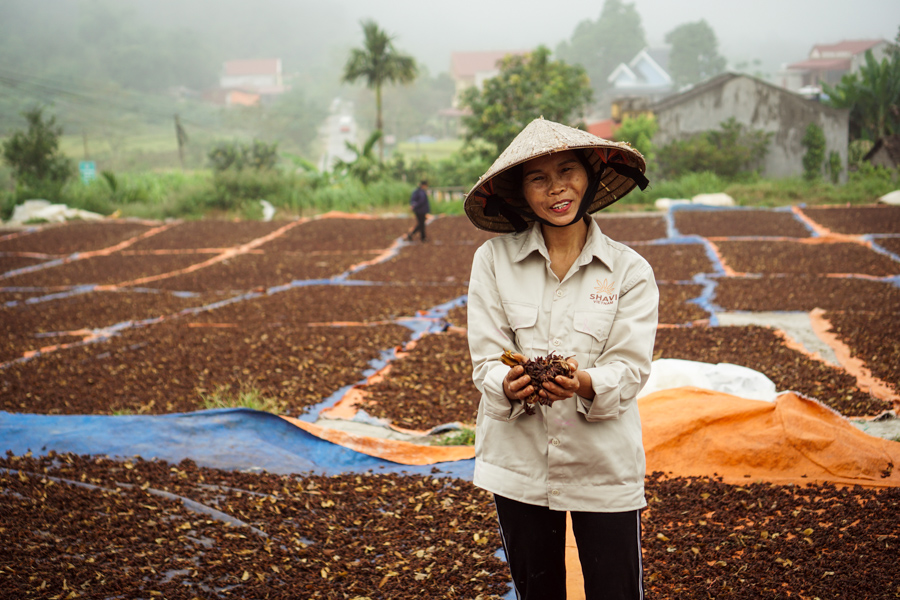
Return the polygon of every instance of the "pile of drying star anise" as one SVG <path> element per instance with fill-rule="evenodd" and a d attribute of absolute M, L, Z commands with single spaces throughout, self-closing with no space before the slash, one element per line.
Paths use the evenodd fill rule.
<path fill-rule="evenodd" d="M 527 375 L 531 378 L 531 384 L 534 390 L 531 395 L 524 399 L 525 412 L 530 415 L 535 414 L 535 404 L 550 405 L 553 403 L 549 399 L 539 395 L 538 391 L 542 389 L 545 382 L 552 381 L 559 375 L 569 376 L 571 372 L 570 365 L 563 357 L 551 351 L 546 357 L 540 356 L 523 361 L 518 360 L 511 351 L 505 350 L 500 360 L 506 365 L 511 367 L 519 365 L 523 366 Z"/>

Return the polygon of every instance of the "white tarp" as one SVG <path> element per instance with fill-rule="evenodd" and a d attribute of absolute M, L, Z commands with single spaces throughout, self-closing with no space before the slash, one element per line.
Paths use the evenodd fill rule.
<path fill-rule="evenodd" d="M 102 215 L 84 210 L 71 208 L 63 204 L 53 204 L 47 200 L 33 199 L 16 206 L 11 217 L 5 224 L 12 225 L 23 225 L 31 221 L 60 222 L 73 219 L 96 220 L 106 218 Z"/>
<path fill-rule="evenodd" d="M 887 204 L 896 206 L 900 206 L 900 190 L 895 190 L 879 198 L 880 202 Z"/>
<path fill-rule="evenodd" d="M 674 206 L 683 205 L 699 205 L 719 207 L 729 207 L 737 205 L 734 200 L 730 195 L 723 193 L 710 193 L 706 194 L 699 194 L 690 199 L 680 199 L 660 198 L 655 201 L 655 208 L 659 210 L 667 210 Z"/>
<path fill-rule="evenodd" d="M 726 363 L 714 364 L 676 359 L 658 359 L 652 363 L 649 380 L 638 396 L 640 398 L 656 391 L 688 386 L 716 391 L 744 398 L 774 402 L 777 395 L 775 384 L 763 374 L 747 367 Z"/>

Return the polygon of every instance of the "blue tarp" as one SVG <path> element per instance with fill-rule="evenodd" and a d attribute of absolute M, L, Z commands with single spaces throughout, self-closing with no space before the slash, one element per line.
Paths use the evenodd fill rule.
<path fill-rule="evenodd" d="M 174 464 L 189 458 L 201 466 L 230 470 L 252 470 L 283 474 L 311 472 L 328 475 L 350 472 L 384 472 L 414 474 L 440 474 L 471 480 L 474 467 L 474 459 L 426 466 L 408 466 L 365 455 L 318 438 L 270 413 L 239 408 L 151 416 L 43 415 L 0 412 L 0 450 L 22 455 L 30 451 L 36 455 L 44 455 L 51 451 L 84 455 L 105 455 L 113 458 L 140 456 L 147 460 L 158 458 Z"/>

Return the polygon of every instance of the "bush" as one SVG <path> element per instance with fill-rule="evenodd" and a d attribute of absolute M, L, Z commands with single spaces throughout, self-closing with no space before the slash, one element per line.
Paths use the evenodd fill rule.
<path fill-rule="evenodd" d="M 613 136 L 615 141 L 627 142 L 644 156 L 647 163 L 647 171 L 649 172 L 655 163 L 656 155 L 655 148 L 651 140 L 658 130 L 658 125 L 653 115 L 640 115 L 636 117 L 625 117 Z"/>
<path fill-rule="evenodd" d="M 209 151 L 208 156 L 214 171 L 219 172 L 230 170 L 235 170 L 239 171 L 245 168 L 256 170 L 273 170 L 278 160 L 277 143 L 269 144 L 255 139 L 250 145 L 236 142 L 219 142 Z"/>
<path fill-rule="evenodd" d="M 484 152 L 484 147 L 467 146 L 459 152 L 455 153 L 448 158 L 440 161 L 434 167 L 433 186 L 458 187 L 463 187 L 467 189 L 473 186 L 478 179 L 485 173 L 492 163 L 492 158 Z"/>
<path fill-rule="evenodd" d="M 872 148 L 874 144 L 870 140 L 858 139 L 849 143 L 848 152 L 848 167 L 852 170 L 859 167 L 863 162 L 864 157 Z"/>
<path fill-rule="evenodd" d="M 749 130 L 733 118 L 720 124 L 721 129 L 703 132 L 688 139 L 673 142 L 660 149 L 658 161 L 663 176 L 667 178 L 677 178 L 690 172 L 699 172 L 708 171 L 726 179 L 735 180 L 748 175 L 754 176 L 768 150 L 768 145 L 772 134 L 756 130 Z"/>
<path fill-rule="evenodd" d="M 224 209 L 240 208 L 246 201 L 265 199 L 271 202 L 270 198 L 279 196 L 286 188 L 290 188 L 293 183 L 293 178 L 278 171 L 272 170 L 263 171 L 253 170 L 227 170 L 216 173 L 213 179 L 213 191 L 205 203 L 210 207 Z"/>
<path fill-rule="evenodd" d="M 323 212 L 335 210 L 345 212 L 372 211 L 376 212 L 388 210 L 408 212 L 408 202 L 411 191 L 410 183 L 392 180 L 378 180 L 367 185 L 355 179 L 348 178 L 328 187 L 315 190 L 306 199 L 306 206 L 318 212 Z"/>
<path fill-rule="evenodd" d="M 804 171 L 804 178 L 809 181 L 815 181 L 821 176 L 822 170 L 822 166 L 825 160 L 826 142 L 822 129 L 816 123 L 810 123 L 807 128 L 803 137 L 801 143 L 806 150 L 802 160 Z"/>
<path fill-rule="evenodd" d="M 678 178 L 651 183 L 646 190 L 642 191 L 636 188 L 626 197 L 625 203 L 650 204 L 661 198 L 680 199 L 689 199 L 698 194 L 722 192 L 730 184 L 711 170 L 694 173 L 688 173 Z"/>
<path fill-rule="evenodd" d="M 838 184 L 843 169 L 842 168 L 841 159 L 839 153 L 835 151 L 829 152 L 828 163 L 828 170 L 832 184 Z"/>
<path fill-rule="evenodd" d="M 26 131 L 17 131 L 7 140 L 2 143 L 2 154 L 4 161 L 12 167 L 13 175 L 18 185 L 42 191 L 49 188 L 58 191 L 62 186 L 75 173 L 72 161 L 59 152 L 59 140 L 63 132 L 62 127 L 56 125 L 55 116 L 44 121 L 42 108 L 36 107 L 22 113 L 29 125 Z"/>

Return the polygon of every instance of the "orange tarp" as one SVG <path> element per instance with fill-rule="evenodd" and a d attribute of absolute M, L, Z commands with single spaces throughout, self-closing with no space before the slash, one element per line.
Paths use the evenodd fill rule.
<path fill-rule="evenodd" d="M 758 480 L 782 484 L 797 484 L 831 482 L 837 484 L 872 486 L 900 486 L 900 443 L 871 436 L 859 430 L 846 419 L 818 402 L 789 392 L 781 394 L 774 403 L 747 399 L 699 388 L 684 387 L 656 392 L 639 400 L 648 472 L 659 471 L 676 476 L 721 476 L 725 482 L 740 484 Z M 402 464 L 419 465 L 474 458 L 472 446 L 429 446 L 348 433 L 282 417 L 316 436 L 363 453 Z"/>
<path fill-rule="evenodd" d="M 676 476 L 721 476 L 725 482 L 737 484 L 760 480 L 780 484 L 831 483 L 868 486 L 900 486 L 900 443 L 871 436 L 861 431 L 840 415 L 821 404 L 792 393 L 781 394 L 774 403 L 746 399 L 697 388 L 677 388 L 650 394 L 639 401 L 648 472 L 661 471 Z"/>
<path fill-rule="evenodd" d="M 721 476 L 725 482 L 735 484 L 763 481 L 781 484 L 832 483 L 840 485 L 900 486 L 900 443 L 865 435 L 840 415 L 816 401 L 791 393 L 782 393 L 774 403 L 747 399 L 699 388 L 684 387 L 656 392 L 639 400 L 648 472 L 661 471 L 672 476 Z M 350 434 L 282 417 L 318 437 L 367 454 L 403 464 L 418 465 L 473 458 L 475 449 L 466 446 L 436 447 Z M 566 550 L 568 597 L 573 600 L 584 600 L 583 579 L 571 525 L 568 520 Z"/>
<path fill-rule="evenodd" d="M 371 437 L 318 426 L 286 416 L 281 417 L 287 421 L 315 436 L 361 453 L 401 464 L 412 465 L 426 465 L 474 458 L 474 446 L 428 446 L 408 442 Z"/>

